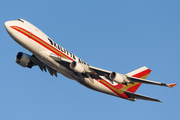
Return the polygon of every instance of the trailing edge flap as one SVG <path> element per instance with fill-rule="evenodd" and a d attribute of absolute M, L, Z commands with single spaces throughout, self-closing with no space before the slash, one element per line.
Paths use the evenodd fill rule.
<path fill-rule="evenodd" d="M 64 62 L 71 63 L 73 61 L 68 59 L 67 59 L 56 55 L 52 53 L 50 55 L 51 58 L 58 62 Z"/>
<path fill-rule="evenodd" d="M 71 64 L 72 60 L 67 59 L 56 55 L 52 53 L 49 55 L 53 60 L 54 60 L 63 66 L 69 69 L 69 70 L 73 70 L 70 68 L 70 62 Z"/>
<path fill-rule="evenodd" d="M 159 102 L 163 102 L 157 99 L 145 96 L 139 94 L 131 93 L 133 92 L 123 91 L 128 97 L 139 99 L 145 100 Z"/>
<path fill-rule="evenodd" d="M 113 73 L 110 71 L 99 68 L 91 66 L 89 66 L 89 68 L 91 71 L 95 71 L 93 72 L 100 74 L 98 75 L 107 76 L 108 77 L 110 73 Z"/>

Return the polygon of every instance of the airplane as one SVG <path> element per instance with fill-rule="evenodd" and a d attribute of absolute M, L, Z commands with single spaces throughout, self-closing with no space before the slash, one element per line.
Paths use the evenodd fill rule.
<path fill-rule="evenodd" d="M 122 74 L 115 72 L 110 71 L 95 67 L 88 64 L 70 52 L 59 45 L 39 29 L 32 24 L 27 21 L 23 19 L 18 19 L 16 20 L 7 21 L 4 23 L 7 32 L 16 42 L 26 49 L 32 53 L 32 55 L 27 54 L 22 52 L 17 53 L 15 60 L 16 63 L 23 67 L 31 68 L 35 66 L 39 66 L 42 71 L 47 71 L 53 76 L 54 74 L 57 78 L 57 72 L 73 80 L 75 80 L 86 87 L 91 89 L 97 91 L 118 97 L 128 100 L 132 101 L 136 101 L 138 99 L 158 102 L 162 102 L 160 100 L 135 93 L 142 83 L 163 86 L 172 88 L 176 85 L 175 83 L 169 84 L 148 80 L 145 78 L 150 74 L 151 70 L 145 66 L 144 66 L 126 74 Z"/>

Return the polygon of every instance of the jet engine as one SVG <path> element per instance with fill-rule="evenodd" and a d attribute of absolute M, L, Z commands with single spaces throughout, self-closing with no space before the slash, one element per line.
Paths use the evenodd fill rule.
<path fill-rule="evenodd" d="M 75 71 L 79 73 L 84 73 L 85 71 L 85 70 L 81 63 L 79 63 L 74 61 L 70 63 L 70 68 Z"/>
<path fill-rule="evenodd" d="M 123 83 L 127 82 L 126 81 L 125 78 L 126 80 L 126 76 L 125 75 L 114 72 L 112 72 L 111 74 L 110 72 L 109 78 L 115 81 L 120 84 Z"/>
<path fill-rule="evenodd" d="M 30 60 L 31 56 L 22 52 L 19 52 L 16 57 L 15 60 L 15 62 L 23 67 L 25 67 L 32 68 L 33 64 L 34 63 Z"/>

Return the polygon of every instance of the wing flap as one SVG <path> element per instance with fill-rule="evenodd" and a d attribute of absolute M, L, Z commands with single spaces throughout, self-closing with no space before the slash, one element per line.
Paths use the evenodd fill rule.
<path fill-rule="evenodd" d="M 52 53 L 49 55 L 53 60 L 54 60 L 63 66 L 69 69 L 70 70 L 72 70 L 69 65 L 71 65 L 69 64 L 73 61 L 56 55 Z"/>
<path fill-rule="evenodd" d="M 108 75 L 112 72 L 110 71 L 99 68 L 91 66 L 89 66 L 89 68 L 90 70 L 95 72 L 96 73 L 103 76 L 110 76 Z"/>
<path fill-rule="evenodd" d="M 67 59 L 56 55 L 52 53 L 50 55 L 51 58 L 58 62 L 64 62 L 71 63 L 73 61 L 68 59 Z"/>
<path fill-rule="evenodd" d="M 132 98 L 145 100 L 159 102 L 163 102 L 157 99 L 145 96 L 138 94 L 126 91 L 122 91 L 129 97 Z"/>

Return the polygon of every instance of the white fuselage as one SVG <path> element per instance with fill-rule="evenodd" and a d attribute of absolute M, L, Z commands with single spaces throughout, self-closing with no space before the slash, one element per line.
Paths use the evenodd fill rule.
<path fill-rule="evenodd" d="M 40 61 L 44 63 L 58 72 L 71 79 L 75 80 L 80 83 L 87 87 L 98 91 L 116 96 L 120 97 L 119 96 L 118 94 L 108 88 L 107 86 L 102 84 L 98 79 L 94 79 L 93 82 L 86 77 L 80 77 L 73 72 L 73 71 L 68 69 L 64 66 L 60 64 L 50 57 L 48 56 L 51 54 L 55 54 L 59 56 L 67 58 L 73 61 L 76 61 L 81 63 L 85 66 L 88 66 L 88 64 L 76 56 L 57 44 L 53 41 L 45 34 L 39 29 L 30 23 L 26 21 L 21 19 L 22 20 L 18 20 L 10 21 L 5 22 L 5 26 L 7 31 L 12 38 L 19 44 L 29 51 L 33 53 Z M 104 77 L 102 79 L 112 86 L 114 86 L 118 84 L 116 83 L 111 83 Z"/>
<path fill-rule="evenodd" d="M 169 87 L 173 88 L 176 84 L 175 83 L 171 84 L 167 84 L 155 81 L 145 80 L 151 71 L 151 70 L 144 66 L 131 72 L 124 75 L 119 73 L 105 70 L 91 66 L 76 56 L 59 45 L 52 40 L 45 34 L 39 29 L 30 23 L 22 19 L 10 21 L 5 22 L 5 27 L 10 36 L 19 44 L 33 54 L 32 56 L 21 52 L 18 53 L 15 60 L 18 64 L 24 67 L 32 68 L 33 66 L 38 65 L 42 71 L 48 69 L 49 73 L 53 75 L 57 76 L 57 72 L 71 79 L 75 80 L 85 86 L 91 89 L 108 94 L 126 99 L 133 101 L 137 99 L 149 100 L 152 101 L 161 102 L 160 100 L 137 94 L 135 94 L 136 91 L 142 83 L 157 85 Z"/>

